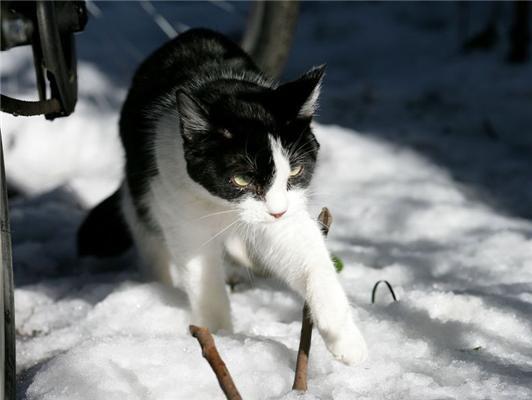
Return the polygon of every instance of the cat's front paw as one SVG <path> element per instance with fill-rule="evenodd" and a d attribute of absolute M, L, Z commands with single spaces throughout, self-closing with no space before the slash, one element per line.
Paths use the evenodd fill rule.
<path fill-rule="evenodd" d="M 328 307 L 314 307 L 313 320 L 321 335 L 329 351 L 339 360 L 349 365 L 354 365 L 363 362 L 367 357 L 368 353 L 366 343 L 361 333 L 353 321 L 351 313 L 345 297 L 339 293 L 335 296 L 329 296 L 328 301 L 321 300 L 320 303 Z"/>
<path fill-rule="evenodd" d="M 325 343 L 328 349 L 334 356 L 338 360 L 348 365 L 356 365 L 361 363 L 367 359 L 368 355 L 367 346 L 365 341 L 358 329 L 352 322 L 350 327 L 339 334 L 325 339 Z"/>
<path fill-rule="evenodd" d="M 361 333 L 352 320 L 351 313 L 348 313 L 342 317 L 337 313 L 336 319 L 329 320 L 327 324 L 323 324 L 323 320 L 319 320 L 322 324 L 318 324 L 318 328 L 325 343 L 329 351 L 333 354 L 335 358 L 344 363 L 350 365 L 356 365 L 366 360 L 368 353 L 366 343 Z M 331 319 L 332 313 L 327 316 Z"/>

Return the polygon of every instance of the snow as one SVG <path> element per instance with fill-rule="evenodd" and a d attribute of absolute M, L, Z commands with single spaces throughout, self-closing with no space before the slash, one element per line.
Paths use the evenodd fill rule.
<path fill-rule="evenodd" d="M 314 187 L 316 215 L 323 204 L 331 209 L 334 219 L 328 242 L 331 250 L 345 262 L 340 277 L 369 346 L 370 359 L 360 366 L 348 367 L 332 359 L 318 334 L 314 333 L 309 370 L 309 390 L 304 396 L 291 392 L 299 336 L 302 301 L 279 283 L 258 275 L 237 285 L 231 296 L 235 333 L 215 334 L 216 343 L 244 399 L 527 399 L 532 397 L 532 208 L 532 158 L 530 66 L 506 66 L 502 39 L 495 52 L 462 56 L 457 50 L 456 4 L 304 4 L 294 51 L 285 73 L 291 79 L 313 65 L 329 63 L 316 132 L 323 149 Z M 224 397 L 196 342 L 187 332 L 189 310 L 184 293 L 139 279 L 133 252 L 112 260 L 77 259 L 74 234 L 87 209 L 116 188 L 121 177 L 122 153 L 117 135 L 118 110 L 134 67 L 147 52 L 166 39 L 164 35 L 137 4 L 96 3 L 101 15 L 90 20 L 86 32 L 78 37 L 80 96 L 75 115 L 49 123 L 42 118 L 17 118 L 0 115 L 9 182 L 21 195 L 10 199 L 16 290 L 18 397 L 32 400 L 133 399 L 220 399 Z M 2 91 L 26 98 L 34 96 L 28 52 L 18 48 L 2 55 Z M 204 5 L 154 3 L 157 10 L 177 27 L 181 23 L 192 26 L 205 21 Z M 376 304 L 371 304 L 371 288 L 381 278 L 391 282 L 400 300 L 394 304 L 384 286 L 379 288 Z M 485 4 L 471 4 L 472 28 L 479 28 L 490 7 Z M 499 24 L 505 28 L 509 9 L 503 6 Z M 222 19 L 213 14 L 204 22 L 216 27 Z M 495 137 L 487 133 L 486 122 L 496 131 Z"/>

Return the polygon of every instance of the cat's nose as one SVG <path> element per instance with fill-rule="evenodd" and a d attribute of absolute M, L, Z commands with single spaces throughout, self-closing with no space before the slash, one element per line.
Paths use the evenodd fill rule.
<path fill-rule="evenodd" d="M 270 213 L 274 218 L 278 219 L 282 217 L 286 212 L 286 210 L 281 212 L 275 213 Z"/>

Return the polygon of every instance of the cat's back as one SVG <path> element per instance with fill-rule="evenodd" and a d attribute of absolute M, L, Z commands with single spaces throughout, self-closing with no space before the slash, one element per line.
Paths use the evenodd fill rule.
<path fill-rule="evenodd" d="M 150 87 L 159 86 L 167 88 L 191 84 L 193 80 L 200 80 L 206 75 L 211 75 L 217 71 L 230 69 L 236 71 L 259 71 L 249 56 L 237 45 L 220 33 L 202 28 L 197 28 L 184 32 L 166 43 L 149 56 L 140 66 L 134 76 L 131 91 L 141 89 L 145 86 Z"/>

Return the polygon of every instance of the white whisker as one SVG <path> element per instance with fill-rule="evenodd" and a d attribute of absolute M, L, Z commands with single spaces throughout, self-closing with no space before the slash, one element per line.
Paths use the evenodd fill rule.
<path fill-rule="evenodd" d="M 229 210 L 223 211 L 207 214 L 202 216 L 198 218 L 197 219 L 197 220 L 201 220 L 205 218 L 207 218 L 213 216 L 230 213 L 234 212 L 238 212 L 240 210 L 236 209 L 233 209 Z"/>
<path fill-rule="evenodd" d="M 335 195 L 335 193 L 327 192 L 314 192 L 310 191 L 306 193 L 309 197 L 331 197 Z"/>
<path fill-rule="evenodd" d="M 198 248 L 199 249 L 203 247 L 219 236 L 230 228 L 234 225 L 240 221 L 238 220 L 235 221 L 231 223 L 220 231 L 214 235 L 209 239 L 200 245 Z"/>

